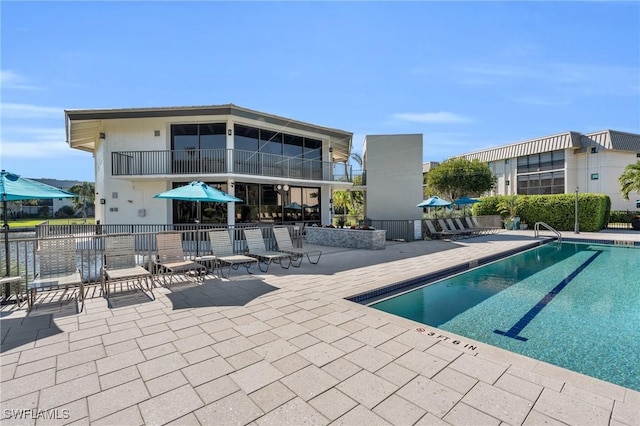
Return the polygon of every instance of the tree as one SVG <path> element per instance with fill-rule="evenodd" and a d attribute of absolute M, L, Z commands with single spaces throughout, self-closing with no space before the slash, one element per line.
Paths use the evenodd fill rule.
<path fill-rule="evenodd" d="M 436 192 L 442 197 L 452 201 L 464 195 L 471 196 L 478 196 L 490 190 L 494 184 L 495 180 L 487 163 L 483 163 L 476 159 L 470 161 L 463 157 L 449 159 L 429 171 L 427 175 L 427 187 Z"/>
<path fill-rule="evenodd" d="M 625 200 L 629 200 L 629 193 L 634 191 L 640 193 L 640 160 L 638 160 L 636 164 L 630 164 L 626 166 L 622 174 L 618 180 L 621 186 L 621 195 Z"/>
<path fill-rule="evenodd" d="M 93 183 L 89 182 L 83 182 L 73 186 L 68 191 L 78 195 L 78 197 L 74 199 L 73 204 L 74 202 L 73 208 L 76 212 L 80 210 L 82 211 L 83 217 L 86 221 L 87 216 L 86 212 L 86 208 L 94 204 L 95 198 L 95 187 Z"/>
<path fill-rule="evenodd" d="M 338 209 L 344 216 L 348 213 L 348 209 L 351 201 L 349 192 L 344 190 L 333 191 L 332 197 L 333 199 L 334 212 L 337 213 Z"/>

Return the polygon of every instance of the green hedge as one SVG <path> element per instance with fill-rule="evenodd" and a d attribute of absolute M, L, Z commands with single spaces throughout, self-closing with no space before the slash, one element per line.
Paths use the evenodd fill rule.
<path fill-rule="evenodd" d="M 556 194 L 554 195 L 518 195 L 518 215 L 522 221 L 532 225 L 536 222 L 543 222 L 560 231 L 573 231 L 575 226 L 575 194 Z M 578 195 L 578 217 L 580 231 L 589 232 L 596 232 L 605 228 L 609 220 L 611 201 L 607 195 L 583 193 Z M 491 197 L 481 197 L 482 202 L 474 205 L 472 211 L 474 215 L 498 215 L 497 203 L 508 196 L 493 196 Z"/>
<path fill-rule="evenodd" d="M 634 211 L 611 211 L 610 219 L 609 219 L 608 223 L 630 223 L 636 216 L 640 215 L 640 211 L 632 212 Z"/>

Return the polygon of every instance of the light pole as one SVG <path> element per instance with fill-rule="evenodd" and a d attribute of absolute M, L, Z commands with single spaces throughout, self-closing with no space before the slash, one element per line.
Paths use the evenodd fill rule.
<path fill-rule="evenodd" d="M 277 192 L 281 195 L 281 220 L 284 224 L 285 214 L 285 207 L 284 207 L 287 203 L 287 194 L 290 188 L 287 184 L 281 185 L 283 184 L 278 184 L 276 187 Z"/>
<path fill-rule="evenodd" d="M 574 211 L 575 219 L 574 232 L 575 234 L 579 234 L 579 229 L 578 210 L 578 200 L 579 188 L 580 187 L 576 186 L 575 193 L 575 213 Z"/>

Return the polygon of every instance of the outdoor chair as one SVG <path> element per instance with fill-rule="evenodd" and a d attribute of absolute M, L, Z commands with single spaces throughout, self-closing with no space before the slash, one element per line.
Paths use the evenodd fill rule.
<path fill-rule="evenodd" d="M 478 228 L 469 226 L 465 226 L 465 225 L 460 218 L 455 218 L 454 220 L 456 224 L 459 229 L 468 231 L 469 232 L 474 236 L 478 236 L 482 234 L 483 232 L 484 231 Z"/>
<path fill-rule="evenodd" d="M 70 287 L 75 286 L 79 287 L 79 296 L 81 303 L 80 311 L 84 310 L 84 286 L 80 272 L 77 265 L 76 246 L 76 242 L 73 236 L 58 237 L 41 239 L 38 244 L 37 256 L 39 260 L 39 271 L 32 282 L 28 284 L 27 290 L 28 308 L 29 311 L 33 308 L 38 291 L 50 291 L 59 289 L 64 287 L 66 293 Z"/>
<path fill-rule="evenodd" d="M 155 263 L 159 271 L 163 276 L 163 280 L 166 284 L 166 275 L 169 274 L 169 286 L 171 284 L 175 273 L 181 273 L 194 275 L 196 279 L 204 281 L 204 277 L 207 268 L 203 265 L 194 261 L 185 259 L 185 256 L 182 245 L 182 233 L 178 232 L 161 232 L 156 235 L 156 256 Z"/>
<path fill-rule="evenodd" d="M 154 300 L 152 276 L 148 270 L 137 264 L 136 260 L 134 235 L 130 234 L 113 234 L 105 237 L 105 243 L 104 262 L 101 276 L 102 280 L 102 287 L 108 304 L 112 286 L 123 285 L 131 281 L 135 282 L 143 292 L 142 280 L 144 280 L 147 289 Z"/>
<path fill-rule="evenodd" d="M 454 225 L 453 229 L 451 229 L 447 224 L 444 219 L 437 219 L 437 221 L 441 229 L 444 231 L 450 232 L 454 237 L 454 238 L 458 237 L 463 238 L 461 237 L 466 237 L 470 234 L 468 232 L 462 231 L 456 229 Z"/>
<path fill-rule="evenodd" d="M 212 254 L 215 257 L 214 264 L 219 267 L 221 276 L 225 278 L 229 277 L 232 269 L 237 270 L 241 266 L 245 267 L 248 273 L 252 273 L 250 269 L 254 264 L 258 264 L 258 260 L 256 258 L 244 255 L 236 254 L 234 252 L 228 229 L 221 229 L 219 230 L 209 230 L 208 233 L 210 241 Z M 227 277 L 225 277 L 221 266 L 228 266 L 228 270 Z"/>
<path fill-rule="evenodd" d="M 434 238 L 438 238 L 440 239 L 445 238 L 449 238 L 453 239 L 456 235 L 456 234 L 446 230 L 442 230 L 440 231 L 436 230 L 435 225 L 430 221 L 432 220 L 424 220 L 425 223 L 429 232 L 429 235 Z"/>
<path fill-rule="evenodd" d="M 475 231 L 472 230 L 468 228 L 465 228 L 459 220 L 458 219 L 459 224 L 457 227 L 452 218 L 446 218 L 445 221 L 449 229 L 455 232 L 460 232 L 463 237 L 471 237 L 476 235 Z"/>
<path fill-rule="evenodd" d="M 286 227 L 274 227 L 273 230 L 277 245 L 279 251 L 296 256 L 292 260 L 292 265 L 296 267 L 300 265 L 305 256 L 311 264 L 317 264 L 319 261 L 323 251 L 317 250 L 306 250 L 302 248 L 298 248 L 294 247 L 288 230 Z M 310 256 L 314 256 L 315 260 L 314 262 Z M 297 264 L 293 262 L 299 260 Z M 318 258 L 315 258 L 316 254 Z"/>
<path fill-rule="evenodd" d="M 244 229 L 245 238 L 247 243 L 249 256 L 254 257 L 258 260 L 258 266 L 262 272 L 267 272 L 271 263 L 278 263 L 283 269 L 288 269 L 291 265 L 293 255 L 291 254 L 275 251 L 267 251 L 261 229 L 256 228 Z M 264 270 L 262 264 L 266 265 Z"/>
<path fill-rule="evenodd" d="M 479 234 L 485 234 L 491 231 L 490 230 L 490 229 L 486 227 L 480 226 L 474 223 L 471 219 L 471 217 L 466 216 L 468 217 L 464 217 L 464 222 L 462 223 L 466 223 L 468 229 L 473 229 Z"/>

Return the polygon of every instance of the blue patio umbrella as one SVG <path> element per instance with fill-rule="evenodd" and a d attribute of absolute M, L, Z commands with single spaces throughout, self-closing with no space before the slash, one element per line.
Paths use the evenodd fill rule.
<path fill-rule="evenodd" d="M 243 200 L 212 187 L 200 181 L 193 181 L 186 185 L 155 195 L 154 198 L 160 198 L 200 202 L 200 201 L 211 202 L 242 202 Z"/>
<path fill-rule="evenodd" d="M 446 207 L 451 206 L 451 202 L 447 201 L 436 196 L 432 196 L 418 204 L 416 207 L 424 208 L 439 207 Z"/>
<path fill-rule="evenodd" d="M 437 207 L 450 206 L 452 203 L 436 196 L 432 196 L 418 204 L 416 207 L 424 208 L 425 207 Z"/>
<path fill-rule="evenodd" d="M 291 203 L 284 206 L 284 208 L 288 209 L 297 210 L 302 210 L 303 206 L 298 203 L 294 201 L 294 202 Z"/>
<path fill-rule="evenodd" d="M 476 198 L 472 198 L 465 196 L 463 196 L 453 201 L 453 204 L 460 205 L 465 205 L 474 204 L 480 202 L 481 200 Z"/>
<path fill-rule="evenodd" d="M 154 196 L 154 198 L 174 199 L 175 200 L 202 202 L 242 202 L 243 200 L 212 187 L 200 181 L 193 181 L 186 185 L 163 192 Z M 196 232 L 196 254 L 199 255 L 199 232 Z M 199 227 L 201 216 L 200 208 L 197 208 L 197 222 Z"/>
<path fill-rule="evenodd" d="M 79 195 L 72 193 L 60 189 L 37 181 L 22 177 L 19 175 L 2 170 L 0 173 L 0 194 L 2 198 L 4 221 L 4 225 L 6 276 L 10 276 L 10 263 L 9 240 L 8 235 L 9 231 L 8 218 L 8 211 L 7 202 L 14 201 L 40 199 L 73 198 Z M 9 295 L 9 284 L 5 289 L 5 301 Z"/>
<path fill-rule="evenodd" d="M 463 196 L 453 201 L 453 204 L 460 206 L 463 206 L 463 209 L 466 209 L 466 206 L 471 204 L 475 204 L 476 203 L 481 202 L 481 200 L 476 198 L 472 198 L 465 196 Z"/>

